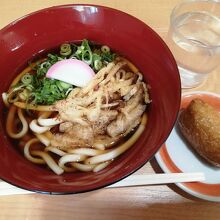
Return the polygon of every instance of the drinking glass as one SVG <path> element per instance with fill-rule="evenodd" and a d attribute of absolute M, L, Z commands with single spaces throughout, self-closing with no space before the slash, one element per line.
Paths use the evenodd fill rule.
<path fill-rule="evenodd" d="M 214 70 L 220 62 L 220 0 L 188 0 L 180 3 L 173 10 L 170 19 L 170 25 L 166 40 L 168 45 L 176 59 L 179 70 L 181 79 L 182 88 L 191 88 L 199 85 L 204 82 L 210 72 Z"/>

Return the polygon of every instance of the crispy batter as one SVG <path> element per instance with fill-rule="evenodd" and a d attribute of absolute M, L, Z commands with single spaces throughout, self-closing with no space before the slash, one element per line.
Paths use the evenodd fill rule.
<path fill-rule="evenodd" d="M 191 101 L 188 107 L 181 112 L 179 118 L 179 128 L 183 135 L 195 150 L 205 159 L 212 164 L 216 166 L 220 167 L 220 113 L 218 112 L 211 106 L 200 99 L 195 99 Z"/>
<path fill-rule="evenodd" d="M 56 147 L 62 150 L 66 150 L 75 148 L 76 147 L 80 147 L 91 146 L 94 140 L 92 127 L 88 126 L 83 126 L 77 123 L 71 123 L 66 126 L 67 125 L 66 123 L 68 122 L 63 122 L 66 124 L 61 125 L 63 129 L 65 127 L 64 133 L 58 133 L 54 135 L 51 141 L 51 145 L 54 147 Z"/>
<path fill-rule="evenodd" d="M 108 66 L 100 70 L 89 84 L 83 88 L 75 88 L 65 100 L 58 101 L 55 105 L 56 110 L 59 112 L 58 117 L 65 122 L 59 125 L 59 129 L 60 133 L 54 135 L 51 141 L 51 145 L 60 149 L 73 148 L 84 145 L 92 147 L 101 145 L 105 146 L 109 144 L 114 143 L 124 136 L 126 132 L 131 130 L 140 123 L 140 119 L 146 108 L 146 104 L 150 102 L 146 85 L 143 81 L 143 77 L 141 73 L 135 73 L 130 70 L 126 61 L 123 60 L 116 63 L 109 63 Z"/>

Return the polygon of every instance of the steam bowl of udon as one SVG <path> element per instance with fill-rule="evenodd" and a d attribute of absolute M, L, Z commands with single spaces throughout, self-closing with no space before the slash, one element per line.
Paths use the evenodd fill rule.
<path fill-rule="evenodd" d="M 180 82 L 177 67 L 173 57 L 166 45 L 154 31 L 141 21 L 123 12 L 106 7 L 90 5 L 66 5 L 44 9 L 21 18 L 0 30 L 0 85 L 1 100 L 0 121 L 0 145 L 1 155 L 0 178 L 14 185 L 31 191 L 55 194 L 76 193 L 88 191 L 104 187 L 116 182 L 133 173 L 151 159 L 167 138 L 175 122 L 179 107 L 180 99 Z"/>

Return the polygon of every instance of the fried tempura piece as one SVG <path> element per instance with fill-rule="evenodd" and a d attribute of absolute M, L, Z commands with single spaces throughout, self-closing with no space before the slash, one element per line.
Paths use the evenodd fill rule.
<path fill-rule="evenodd" d="M 59 125 L 59 133 L 53 135 L 51 142 L 51 146 L 58 148 L 63 150 L 82 146 L 95 147 L 109 147 L 121 139 L 140 123 L 143 114 L 147 106 L 150 102 L 147 86 L 143 80 L 143 76 L 141 73 L 132 71 L 129 67 L 130 63 L 128 63 L 124 60 L 118 60 L 120 61 L 110 63 L 98 72 L 90 83 L 86 86 L 82 88 L 77 88 L 73 89 L 67 98 L 56 102 L 54 106 L 55 110 L 59 112 L 58 117 L 64 122 Z"/>
<path fill-rule="evenodd" d="M 216 166 L 220 167 L 220 113 L 211 106 L 200 99 L 193 99 L 187 108 L 183 110 L 180 114 L 178 123 L 180 130 L 183 135 L 195 150 L 199 154 L 207 161 Z"/>

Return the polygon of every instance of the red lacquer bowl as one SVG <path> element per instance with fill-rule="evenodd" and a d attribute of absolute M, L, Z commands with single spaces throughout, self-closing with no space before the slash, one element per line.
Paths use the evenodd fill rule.
<path fill-rule="evenodd" d="M 0 178 L 14 185 L 31 191 L 44 192 L 54 194 L 75 193 L 88 191 L 100 188 L 111 184 L 129 175 L 145 164 L 158 150 L 168 136 L 174 124 L 179 109 L 181 88 L 179 75 L 176 63 L 169 49 L 157 34 L 143 22 L 123 12 L 113 9 L 99 6 L 87 5 L 67 5 L 49 8 L 36 12 L 17 20 L 4 28 L 0 32 L 0 94 L 7 90 L 9 85 L 12 80 L 22 69 L 28 62 L 40 54 L 57 46 L 64 42 L 79 41 L 85 38 L 99 43 L 108 45 L 114 50 L 131 60 L 140 70 L 143 74 L 145 79 L 151 86 L 150 95 L 152 100 L 148 112 L 149 118 L 147 126 L 144 132 L 134 146 L 117 159 L 109 166 L 103 170 L 97 173 L 81 173 L 65 174 L 58 176 L 51 171 L 30 162 L 18 151 L 6 134 L 5 127 L 5 118 L 4 109 L 2 101 L 0 103 L 0 150 L 1 154 L 0 171 Z"/>

